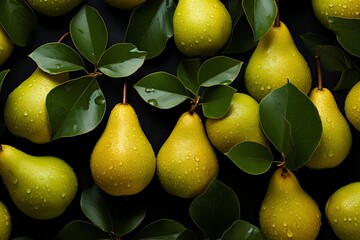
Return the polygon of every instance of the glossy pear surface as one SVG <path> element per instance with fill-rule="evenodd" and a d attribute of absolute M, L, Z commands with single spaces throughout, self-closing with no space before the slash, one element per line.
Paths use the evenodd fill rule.
<path fill-rule="evenodd" d="M 360 235 L 360 226 L 358 222 L 358 216 L 360 212 L 360 182 L 354 182 L 345 185 L 336 190 L 328 199 L 325 208 L 325 212 L 328 222 L 335 233 L 339 239 L 344 240 L 357 239 Z"/>
<path fill-rule="evenodd" d="M 32 142 L 41 144 L 51 142 L 51 131 L 46 108 L 46 99 L 47 95 L 50 91 L 61 83 L 69 79 L 69 74 L 65 73 L 56 75 L 49 75 L 37 67 L 34 72 L 10 93 L 6 101 L 4 109 L 4 121 L 9 131 L 16 136 L 30 140 Z"/>
<path fill-rule="evenodd" d="M 167 192 L 173 195 L 183 198 L 191 198 L 203 193 L 211 181 L 217 176 L 218 170 L 218 164 L 217 157 L 206 135 L 202 120 L 197 113 L 184 112 L 179 118 L 173 130 L 158 152 L 157 159 L 157 173 L 160 183 Z"/>
<path fill-rule="evenodd" d="M 105 0 L 105 2 L 111 6 L 121 9 L 129 10 L 134 8 L 140 5 L 146 1 L 147 0 Z"/>
<path fill-rule="evenodd" d="M 325 88 L 320 89 L 315 88 L 310 92 L 309 97 L 312 101 L 317 109 L 321 120 L 323 130 L 319 145 L 306 164 L 310 168 L 322 169 L 336 167 L 345 160 L 350 151 L 352 144 L 352 136 L 349 124 L 348 123 L 340 111 L 333 95 L 329 89 Z"/>
<path fill-rule="evenodd" d="M 321 213 L 317 204 L 303 189 L 299 183 L 295 175 L 289 170 L 278 168 L 273 174 L 270 180 L 265 198 L 262 203 L 259 216 L 260 226 L 267 240 L 289 239 L 300 240 L 315 240 L 320 230 L 321 222 Z"/>
<path fill-rule="evenodd" d="M 174 14 L 173 21 L 174 41 L 179 51 L 183 54 L 189 57 L 204 56 L 202 57 L 215 55 L 219 50 L 225 46 L 230 36 L 232 28 L 232 21 L 229 13 L 223 3 L 219 0 L 179 0 Z"/>
<path fill-rule="evenodd" d="M 244 76 L 245 86 L 249 94 L 257 100 L 258 102 L 270 92 L 284 85 L 289 81 L 305 94 L 307 95 L 311 88 L 312 81 L 310 69 L 306 61 L 296 46 L 287 26 L 282 22 L 280 22 L 280 26 L 275 26 L 271 27 L 264 37 L 259 41 L 246 67 Z"/>
<path fill-rule="evenodd" d="M 0 26 L 0 66 L 8 59 L 13 51 L 14 47 L 14 43 L 12 41 L 9 37 L 7 33 L 1 25 Z"/>
<path fill-rule="evenodd" d="M 7 208 L 3 202 L 0 202 L 0 240 L 6 240 L 10 239 L 12 228 L 11 216 Z"/>
<path fill-rule="evenodd" d="M 38 12 L 44 15 L 54 17 L 60 16 L 64 15 L 72 10 L 82 3 L 82 0 L 27 0 L 27 1 L 32 8 Z"/>
<path fill-rule="evenodd" d="M 207 135 L 210 141 L 215 148 L 224 153 L 228 152 L 230 148 L 239 143 L 245 141 L 251 141 L 266 145 L 268 144 L 267 139 L 264 134 L 260 125 L 259 108 L 259 103 L 255 99 L 248 95 L 243 93 L 234 93 L 228 112 L 221 119 L 207 119 L 205 123 Z"/>
<path fill-rule="evenodd" d="M 151 145 L 144 133 L 141 127 L 136 113 L 131 105 L 119 103 L 115 105 L 110 114 L 107 124 L 103 133 L 96 144 L 91 155 L 90 167 L 95 183 L 104 191 L 111 195 L 117 196 L 124 195 L 132 195 L 140 192 L 150 183 L 155 173 L 156 163 L 155 154 Z"/>
<path fill-rule="evenodd" d="M 360 82 L 357 82 L 350 90 L 347 95 L 345 99 L 344 108 L 346 118 L 357 131 L 360 131 Z"/>
<path fill-rule="evenodd" d="M 78 183 L 77 178 L 72 168 L 66 162 L 59 158 L 52 156 L 32 156 L 11 146 L 2 144 L 0 151 L 0 175 L 14 203 L 22 212 L 30 217 L 37 219 L 51 219 L 60 216 L 66 209 L 76 195 Z"/>

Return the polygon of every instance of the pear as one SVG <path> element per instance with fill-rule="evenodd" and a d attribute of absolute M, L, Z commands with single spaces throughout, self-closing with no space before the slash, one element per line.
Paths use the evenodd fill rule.
<path fill-rule="evenodd" d="M 12 146 L 0 144 L 0 175 L 14 203 L 18 209 L 28 216 L 37 219 L 53 219 L 63 214 L 68 206 L 72 201 L 76 194 L 78 185 L 77 178 L 72 168 L 62 159 L 52 156 L 36 156 L 30 155 Z"/>
<path fill-rule="evenodd" d="M 13 51 L 14 47 L 14 43 L 12 41 L 9 37 L 7 33 L 1 25 L 0 26 L 0 66 L 8 59 Z"/>
<path fill-rule="evenodd" d="M 10 235 L 12 230 L 12 226 L 11 217 L 9 212 L 6 206 L 3 202 L 0 202 L 0 240 L 6 240 L 10 239 Z"/>
<path fill-rule="evenodd" d="M 359 81 L 350 89 L 346 96 L 344 106 L 345 115 L 347 119 L 351 124 L 357 131 L 360 131 L 360 81 Z"/>
<path fill-rule="evenodd" d="M 208 139 L 201 119 L 197 113 L 188 111 L 182 114 L 179 118 L 174 128 L 160 149 L 157 155 L 157 175 L 161 185 L 167 192 L 175 196 L 183 198 L 192 198 L 197 196 L 204 192 L 212 180 L 217 176 L 218 170 L 218 162 L 216 154 Z"/>
<path fill-rule="evenodd" d="M 131 195 L 138 193 L 144 189 L 151 181 L 155 173 L 156 165 L 156 161 L 155 154 L 151 145 L 142 129 L 136 113 L 132 106 L 128 103 L 119 103 L 114 106 L 111 112 L 107 123 L 103 133 L 97 142 L 91 154 L 90 168 L 95 182 L 102 190 L 109 194 L 114 196 Z"/>
<path fill-rule="evenodd" d="M 55 17 L 64 15 L 74 9 L 81 4 L 83 0 L 27 0 L 28 4 L 35 10 L 40 13 L 47 16 Z"/>
<path fill-rule="evenodd" d="M 9 131 L 16 136 L 24 138 L 34 143 L 43 144 L 51 141 L 51 131 L 46 108 L 46 98 L 48 93 L 54 88 L 63 82 L 69 79 L 69 73 L 63 73 L 55 75 L 51 75 L 44 72 L 39 68 L 36 68 L 33 73 L 10 93 L 6 101 L 4 109 L 4 121 Z"/>
<path fill-rule="evenodd" d="M 265 197 L 261 205 L 259 216 L 260 227 L 264 234 L 267 240 L 290 239 L 304 239 L 309 240 L 316 239 L 320 229 L 321 223 L 321 213 L 317 204 L 310 195 L 307 194 L 302 188 L 293 172 L 285 168 L 277 168 L 271 177 Z"/>
<path fill-rule="evenodd" d="M 260 125 L 259 108 L 259 103 L 253 98 L 247 94 L 243 93 L 235 93 L 230 104 L 228 111 L 222 118 L 216 119 L 207 119 L 205 123 L 206 131 L 209 139 L 211 143 L 215 148 L 224 153 L 228 152 L 230 148 L 239 143 L 245 141 L 251 141 L 266 145 L 268 144 L 267 138 L 264 134 Z"/>
<path fill-rule="evenodd" d="M 128 10 L 133 9 L 138 6 L 145 2 L 147 0 L 105 0 L 105 2 L 111 6 L 121 9 Z"/>
<path fill-rule="evenodd" d="M 296 46 L 290 33 L 288 28 L 283 22 L 279 21 L 279 26 L 275 25 L 271 27 L 264 37 L 260 39 L 253 53 L 250 58 L 245 70 L 244 77 L 245 87 L 250 95 L 260 102 L 262 98 L 272 91 L 284 85 L 289 81 L 305 94 L 307 95 L 311 89 L 312 81 L 310 69 L 305 59 Z"/>
<path fill-rule="evenodd" d="M 232 20 L 230 15 L 223 3 L 219 0 L 179 0 L 174 13 L 173 20 L 173 29 L 174 41 L 179 51 L 186 56 L 191 57 L 196 57 L 200 56 L 205 57 L 213 56 L 221 50 L 228 41 L 232 30 Z"/>
<path fill-rule="evenodd" d="M 322 87 L 320 88 L 316 87 L 310 92 L 309 97 L 317 109 L 321 120 L 323 130 L 319 145 L 306 164 L 307 167 L 319 169 L 332 168 L 337 166 L 345 160 L 350 151 L 352 144 L 352 136 L 349 124 L 341 112 L 332 93 L 329 89 Z"/>

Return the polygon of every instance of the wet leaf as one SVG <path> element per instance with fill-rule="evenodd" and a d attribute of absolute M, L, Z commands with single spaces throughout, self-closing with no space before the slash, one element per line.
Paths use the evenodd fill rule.
<path fill-rule="evenodd" d="M 177 75 L 179 79 L 185 87 L 186 88 L 195 95 L 197 95 L 198 91 L 199 91 L 200 85 L 198 81 L 198 75 L 199 69 L 203 61 L 199 58 L 196 58 L 192 59 L 186 59 L 180 62 L 177 69 Z"/>
<path fill-rule="evenodd" d="M 184 226 L 180 223 L 174 220 L 168 219 L 159 219 L 149 224 L 142 229 L 137 233 L 133 239 L 136 240 L 149 240 L 153 239 L 162 240 L 176 240 L 185 229 Z"/>
<path fill-rule="evenodd" d="M 216 85 L 216 86 L 205 88 L 202 97 L 202 109 L 205 117 L 215 119 L 220 118 L 224 116 L 228 110 L 233 96 L 234 94 L 237 90 L 229 86 L 225 85 Z"/>
<path fill-rule="evenodd" d="M 319 51 L 319 47 L 322 45 L 331 45 L 333 42 L 327 37 L 316 33 L 308 32 L 310 33 L 305 33 L 299 36 L 304 43 L 308 50 L 311 54 L 314 57 L 320 54 Z"/>
<path fill-rule="evenodd" d="M 98 227 L 94 224 L 79 220 L 74 220 L 70 222 L 59 232 L 59 234 L 53 239 L 56 240 L 74 239 L 81 240 L 92 240 L 107 239 L 109 238 L 109 234 L 103 231 Z"/>
<path fill-rule="evenodd" d="M 259 228 L 252 224 L 243 220 L 238 220 L 233 223 L 231 227 L 225 231 L 223 236 L 222 236 L 221 240 L 232 240 L 236 239 L 247 240 L 265 240 L 265 238 Z"/>

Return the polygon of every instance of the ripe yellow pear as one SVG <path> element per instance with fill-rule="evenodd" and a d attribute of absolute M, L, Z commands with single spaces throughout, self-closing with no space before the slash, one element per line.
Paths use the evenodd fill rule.
<path fill-rule="evenodd" d="M 285 168 L 277 168 L 274 172 L 270 180 L 265 198 L 262 203 L 259 215 L 260 227 L 263 232 L 266 239 L 269 240 L 287 239 L 302 240 L 315 240 L 320 230 L 321 222 L 321 213 L 317 204 L 302 188 L 293 172 Z"/>
<path fill-rule="evenodd" d="M 146 1 L 147 0 L 105 0 L 105 2 L 111 6 L 121 9 L 127 10 L 132 9 L 140 5 Z"/>
<path fill-rule="evenodd" d="M 6 240 L 10 239 L 12 228 L 11 216 L 7 208 L 3 202 L 0 202 L 0 240 Z"/>
<path fill-rule="evenodd" d="M 357 131 L 360 131 L 360 82 L 357 82 L 349 91 L 345 99 L 344 108 L 346 118 Z"/>
<path fill-rule="evenodd" d="M 312 81 L 310 69 L 306 61 L 296 46 L 290 33 L 286 25 L 282 22 L 280 22 L 279 26 L 274 25 L 258 43 L 245 69 L 244 78 L 245 86 L 249 94 L 258 101 L 259 101 L 269 93 L 285 84 L 289 81 L 305 94 L 307 95 L 311 88 Z"/>
<path fill-rule="evenodd" d="M 37 219 L 51 219 L 61 215 L 72 201 L 76 194 L 78 185 L 77 178 L 72 168 L 62 159 L 52 156 L 33 156 L 26 153 L 9 145 L 0 144 L 0 175 L 14 203 L 22 212 L 30 217 Z"/>
<path fill-rule="evenodd" d="M 157 175 L 161 185 L 167 192 L 175 196 L 183 198 L 190 198 L 195 197 L 204 192 L 212 180 L 217 176 L 218 170 L 218 162 L 216 154 L 208 139 L 201 119 L 197 113 L 193 112 L 185 112 L 179 118 L 173 130 L 158 152 L 157 159 Z"/>
<path fill-rule="evenodd" d="M 27 0 L 28 4 L 35 10 L 40 13 L 47 16 L 55 17 L 64 15 L 74 9 L 81 4 L 83 0 Z"/>
<path fill-rule="evenodd" d="M 228 112 L 221 118 L 217 119 L 206 119 L 205 125 L 207 134 L 210 141 L 215 148 L 224 153 L 228 152 L 232 146 L 244 141 L 251 141 L 266 145 L 268 144 L 267 138 L 264 134 L 260 125 L 259 108 L 259 103 L 253 98 L 247 94 L 241 93 L 234 93 Z"/>
<path fill-rule="evenodd" d="M 230 15 L 223 3 L 219 0 L 179 0 L 174 13 L 173 21 L 174 41 L 179 51 L 183 54 L 189 57 L 196 57 L 200 56 L 205 57 L 212 56 L 219 52 L 226 44 L 230 36 L 232 28 L 232 20 Z"/>
<path fill-rule="evenodd" d="M 46 108 L 46 99 L 47 95 L 50 91 L 61 83 L 69 79 L 69 73 L 64 73 L 55 75 L 51 75 L 44 72 L 39 68 L 36 68 L 34 72 L 10 93 L 6 101 L 4 109 L 4 121 L 10 132 L 16 136 L 28 139 L 32 142 L 41 144 L 51 142 L 51 131 Z"/>
<path fill-rule="evenodd" d="M 329 198 L 326 204 L 325 209 L 325 214 L 329 224 L 338 238 L 342 240 L 358 239 L 360 235 L 360 226 L 358 222 L 359 215 L 360 209 L 360 182 L 354 182 L 345 185 L 336 190 Z"/>
<path fill-rule="evenodd" d="M 312 101 L 317 109 L 321 120 L 323 130 L 319 145 L 306 164 L 306 167 L 320 169 L 336 167 L 345 160 L 350 151 L 352 144 L 352 136 L 350 127 L 344 116 L 342 114 L 331 91 L 325 87 L 320 88 L 316 87 L 310 93 L 309 97 Z"/>
<path fill-rule="evenodd" d="M 9 37 L 7 33 L 1 25 L 0 26 L 0 66 L 7 60 L 13 51 L 14 47 L 14 43 L 12 41 Z"/>
<path fill-rule="evenodd" d="M 90 167 L 95 183 L 104 191 L 113 196 L 132 195 L 140 192 L 150 183 L 155 173 L 156 163 L 155 154 L 151 145 L 142 129 L 136 113 L 132 106 L 128 103 L 119 103 L 114 106 L 111 112 L 105 129 L 95 146 L 91 155 Z"/>
<path fill-rule="evenodd" d="M 312 5 L 313 11 L 315 15 L 320 22 L 322 24 L 326 27 L 328 28 L 329 27 L 328 18 L 330 16 L 355 19 L 360 19 L 360 5 L 358 1 L 352 0 L 354 1 L 348 0 L 312 0 Z"/>

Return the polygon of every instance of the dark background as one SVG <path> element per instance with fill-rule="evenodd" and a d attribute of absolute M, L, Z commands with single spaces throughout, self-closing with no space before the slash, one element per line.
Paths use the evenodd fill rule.
<path fill-rule="evenodd" d="M 0 137 L 0 143 L 12 145 L 31 155 L 54 155 L 67 161 L 74 169 L 78 177 L 79 185 L 78 194 L 65 213 L 56 219 L 48 220 L 36 220 L 28 217 L 19 211 L 11 200 L 5 186 L 0 182 L 0 199 L 8 208 L 12 217 L 12 238 L 26 236 L 35 239 L 51 239 L 70 221 L 78 219 L 87 220 L 80 208 L 80 197 L 83 189 L 93 184 L 89 166 L 89 160 L 92 149 L 104 129 L 109 112 L 115 104 L 121 101 L 122 95 L 122 81 L 103 77 L 98 81 L 107 101 L 107 110 L 103 121 L 91 132 L 83 135 L 70 138 L 60 139 L 47 144 L 39 145 L 12 136 L 6 129 Z M 322 212 L 322 224 L 318 239 L 337 239 L 325 219 L 324 207 L 329 196 L 338 188 L 348 183 L 359 180 L 359 172 L 360 166 L 356 149 L 359 148 L 359 133 L 351 126 L 353 135 L 353 146 L 348 158 L 339 166 L 333 169 L 321 170 L 314 170 L 302 168 L 295 173 L 301 185 L 317 202 Z M 45 43 L 58 40 L 68 29 L 71 19 L 81 6 L 64 16 L 54 18 L 38 15 L 38 24 L 37 29 L 32 38 L 30 46 L 26 48 L 16 46 L 11 56 L 5 64 L 0 67 L 0 71 L 10 69 L 3 85 L 0 97 L 0 108 L 2 112 L 7 95 L 33 72 L 36 66 L 34 62 L 27 56 L 37 47 Z M 106 200 L 110 207 L 115 209 L 120 205 L 132 203 L 144 205 L 147 209 L 147 214 L 143 224 L 147 224 L 154 220 L 161 218 L 168 218 L 173 219 L 201 234 L 189 216 L 189 205 L 191 201 L 177 198 L 169 195 L 160 187 L 155 176 L 150 185 L 142 192 L 136 196 L 122 197 L 113 197 L 105 195 Z M 218 153 L 220 168 L 218 179 L 230 187 L 238 194 L 241 210 L 241 218 L 259 227 L 258 214 L 261 203 L 265 195 L 271 171 L 259 176 L 252 176 L 241 171 L 227 158 Z M 170 133 L 180 115 L 190 107 L 188 101 L 170 110 L 161 110 L 151 106 L 144 102 L 133 88 L 128 87 L 128 101 L 136 111 L 143 129 L 156 153 Z M 308 62 L 314 79 L 316 80 L 315 63 L 300 39 L 300 35 L 309 32 L 313 32 L 334 37 L 332 33 L 320 24 L 313 14 L 310 0 L 300 0 L 295 2 L 291 1 L 281 1 L 280 10 L 280 18 L 288 27 L 297 46 Z M 109 46 L 115 43 L 124 41 L 124 36 L 131 11 L 119 10 L 107 5 L 101 0 L 87 0 L 82 4 L 88 4 L 96 8 L 104 19 L 109 32 Z M 160 70 L 175 74 L 179 62 L 184 58 L 176 49 L 172 39 L 170 39 L 163 53 L 155 59 L 146 61 L 140 70 L 126 80 L 130 86 L 147 74 Z M 243 84 L 243 75 L 246 64 L 253 50 L 233 57 L 244 62 L 241 73 L 232 85 L 240 92 L 245 92 Z M 332 89 L 336 84 L 340 76 L 337 72 L 323 72 L 324 86 Z M 334 93 L 340 109 L 343 113 L 344 99 L 348 91 L 339 91 Z M 71 44 L 69 40 L 64 43 Z"/>

